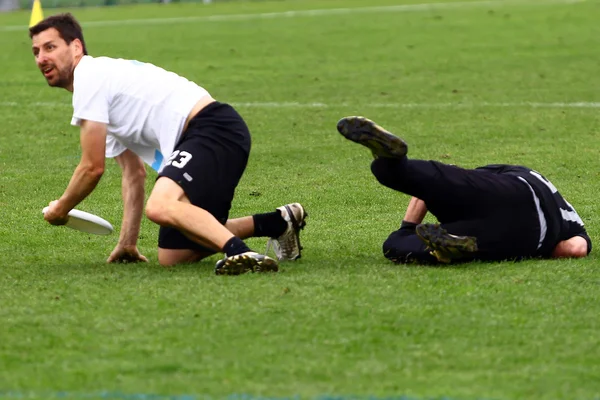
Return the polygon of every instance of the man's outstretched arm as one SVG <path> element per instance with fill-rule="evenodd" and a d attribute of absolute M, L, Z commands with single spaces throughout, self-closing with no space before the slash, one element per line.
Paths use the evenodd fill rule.
<path fill-rule="evenodd" d="M 105 168 L 105 151 L 107 130 L 106 124 L 84 120 L 81 122 L 80 139 L 81 149 L 82 153 L 80 162 L 76 168 L 66 189 L 62 196 L 56 201 L 51 202 L 50 207 L 44 215 L 44 218 L 50 223 L 56 225 L 61 225 L 67 222 L 67 213 L 74 208 L 92 192 L 100 180 Z"/>

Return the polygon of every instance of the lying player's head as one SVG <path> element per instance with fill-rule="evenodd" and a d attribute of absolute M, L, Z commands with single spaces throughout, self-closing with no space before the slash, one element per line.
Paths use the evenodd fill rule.
<path fill-rule="evenodd" d="M 80 58 L 87 53 L 81 27 L 75 18 L 69 12 L 48 17 L 29 29 L 29 34 L 32 41 L 32 49 L 38 66 L 50 86 L 72 89 L 74 69 Z"/>

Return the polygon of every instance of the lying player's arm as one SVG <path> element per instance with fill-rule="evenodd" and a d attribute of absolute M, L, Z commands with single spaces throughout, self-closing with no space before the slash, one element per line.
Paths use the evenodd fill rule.
<path fill-rule="evenodd" d="M 403 219 L 403 222 L 407 222 L 416 225 L 421 224 L 428 211 L 426 205 L 424 201 L 415 197 L 411 197 L 407 210 Z"/>
<path fill-rule="evenodd" d="M 145 197 L 145 185 L 146 171 L 144 163 L 139 156 L 129 150 L 126 150 L 115 158 L 121 168 L 122 172 L 123 217 L 119 241 L 117 245 L 107 260 L 108 262 L 135 261 L 147 261 L 146 257 L 140 254 L 137 248 L 137 243 L 139 235 Z"/>
<path fill-rule="evenodd" d="M 412 197 L 407 208 L 403 221 L 399 230 L 392 232 L 383 245 L 384 256 L 396 263 L 409 263 L 414 262 L 428 264 L 433 264 L 437 263 L 437 259 L 431 254 L 431 250 L 427 246 L 416 234 L 416 227 L 422 222 L 428 211 L 424 201 L 415 197 Z"/>
<path fill-rule="evenodd" d="M 552 257 L 557 258 L 580 258 L 585 257 L 589 254 L 589 250 L 588 243 L 584 237 L 580 236 L 575 236 L 565 240 L 559 242 L 554 249 L 552 253 Z"/>
<path fill-rule="evenodd" d="M 81 155 L 81 160 L 76 168 L 66 189 L 62 196 L 56 201 L 51 203 L 49 210 L 45 213 L 44 218 L 49 222 L 53 224 L 62 224 L 66 223 L 68 212 L 76 206 L 88 196 L 94 189 L 100 180 L 105 168 L 105 146 L 107 132 L 106 128 L 106 124 L 86 120 L 82 120 L 80 133 Z"/>

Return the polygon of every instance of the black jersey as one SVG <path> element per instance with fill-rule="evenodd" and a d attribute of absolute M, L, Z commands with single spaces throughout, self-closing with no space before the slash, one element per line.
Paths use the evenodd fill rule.
<path fill-rule="evenodd" d="M 571 204 L 563 198 L 554 185 L 548 180 L 536 171 L 523 166 L 509 165 L 488 165 L 477 169 L 483 169 L 500 174 L 507 174 L 516 176 L 525 180 L 531 187 L 539 199 L 541 208 L 543 212 L 547 225 L 547 230 L 545 238 L 539 251 L 539 255 L 545 257 L 549 257 L 556 246 L 559 242 L 575 236 L 581 236 L 588 242 L 588 254 L 591 250 L 591 241 L 584 227 L 584 223 Z"/>

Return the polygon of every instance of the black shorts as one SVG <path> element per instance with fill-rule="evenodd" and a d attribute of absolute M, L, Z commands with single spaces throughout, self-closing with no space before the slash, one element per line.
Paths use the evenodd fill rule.
<path fill-rule="evenodd" d="M 168 177 L 181 186 L 191 203 L 207 211 L 223 224 L 227 221 L 235 191 L 248 162 L 251 145 L 250 132 L 245 122 L 233 107 L 225 103 L 214 102 L 202 109 L 189 123 L 167 163 L 159 173 L 159 177 Z M 204 252 L 212 252 L 189 239 L 176 229 L 167 227 L 160 227 L 158 247 L 168 249 L 192 249 Z"/>

